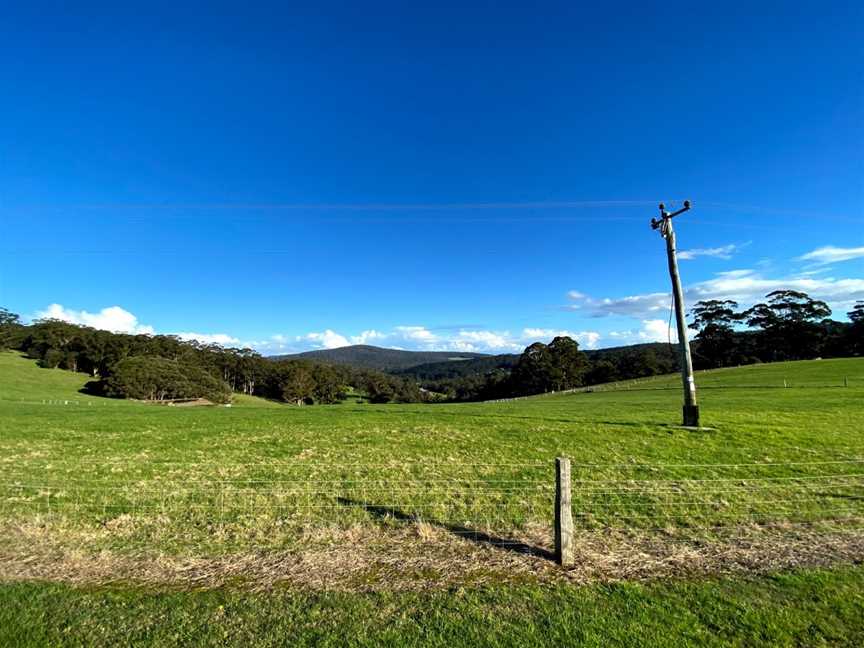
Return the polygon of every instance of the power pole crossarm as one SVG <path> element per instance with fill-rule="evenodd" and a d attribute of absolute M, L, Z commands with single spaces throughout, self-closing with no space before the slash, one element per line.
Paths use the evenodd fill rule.
<path fill-rule="evenodd" d="M 651 224 L 653 229 L 659 229 L 666 242 L 668 265 L 673 291 L 673 296 L 679 345 L 682 380 L 684 395 L 683 418 L 683 426 L 699 427 L 699 411 L 696 396 L 696 388 L 693 372 L 691 351 L 688 338 L 682 287 L 678 268 L 675 231 L 672 222 L 672 218 L 689 210 L 691 206 L 690 201 L 685 201 L 683 208 L 671 213 L 667 212 L 663 203 L 659 205 L 661 216 L 660 220 L 652 219 Z"/>

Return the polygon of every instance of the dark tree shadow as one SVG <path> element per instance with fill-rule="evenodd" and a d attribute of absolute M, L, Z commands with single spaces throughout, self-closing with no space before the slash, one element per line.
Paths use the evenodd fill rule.
<path fill-rule="evenodd" d="M 514 540 L 488 534 L 465 526 L 452 524 L 433 519 L 422 518 L 393 507 L 376 505 L 348 498 L 340 497 L 336 499 L 340 504 L 362 508 L 380 519 L 391 518 L 405 522 L 417 522 L 421 521 L 443 529 L 461 538 L 480 544 L 486 545 L 520 554 L 540 557 L 549 560 L 554 560 L 554 553 L 545 549 Z"/>

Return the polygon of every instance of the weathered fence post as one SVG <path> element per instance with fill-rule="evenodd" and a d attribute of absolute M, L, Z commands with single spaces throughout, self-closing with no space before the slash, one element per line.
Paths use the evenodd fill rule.
<path fill-rule="evenodd" d="M 555 519 L 554 523 L 555 539 L 555 558 L 557 563 L 562 566 L 570 566 L 574 563 L 573 546 L 573 525 L 571 495 L 571 474 L 570 459 L 559 456 L 556 461 Z"/>

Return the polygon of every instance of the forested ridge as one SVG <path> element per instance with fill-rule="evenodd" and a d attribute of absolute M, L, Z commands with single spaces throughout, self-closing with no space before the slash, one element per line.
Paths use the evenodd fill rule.
<path fill-rule="evenodd" d="M 331 349 L 322 349 L 286 355 L 270 356 L 274 360 L 303 360 L 333 364 L 341 364 L 394 373 L 404 369 L 427 363 L 453 363 L 469 361 L 475 358 L 486 358 L 489 354 L 449 351 L 414 351 L 385 348 L 359 344 Z"/>
<path fill-rule="evenodd" d="M 0 348 L 17 350 L 36 360 L 40 366 L 86 373 L 92 377 L 86 388 L 89 392 L 108 396 L 160 400 L 202 397 L 217 403 L 228 402 L 234 392 L 296 404 L 337 403 L 356 393 L 373 402 L 418 402 L 424 396 L 416 383 L 377 371 L 298 360 L 270 360 L 251 349 L 225 348 L 219 345 L 187 341 L 168 335 L 135 335 L 114 333 L 54 320 L 39 320 L 24 326 L 16 314 L 0 308 Z"/>
<path fill-rule="evenodd" d="M 0 308 L 0 349 L 15 349 L 36 360 L 40 366 L 86 373 L 92 377 L 86 390 L 106 396 L 158 401 L 188 398 L 205 398 L 215 403 L 228 403 L 235 392 L 294 404 L 337 403 L 351 397 L 376 403 L 486 400 L 564 390 L 589 385 L 675 372 L 679 367 L 677 345 L 645 344 L 583 352 L 576 341 L 562 335 L 547 344 L 536 342 L 519 355 L 484 356 L 398 368 L 389 373 L 362 367 L 301 359 L 267 358 L 250 349 L 226 348 L 219 345 L 187 341 L 168 335 L 136 335 L 113 333 L 50 319 L 24 325 L 17 314 Z M 691 311 L 693 357 L 696 369 L 822 357 L 860 356 L 864 351 L 864 301 L 859 301 L 848 314 L 849 322 L 833 321 L 828 305 L 801 292 L 787 290 L 768 293 L 766 301 L 741 312 L 732 300 L 708 300 L 696 303 Z M 364 348 L 367 361 L 371 347 Z M 398 362 L 408 362 L 403 354 Z"/>

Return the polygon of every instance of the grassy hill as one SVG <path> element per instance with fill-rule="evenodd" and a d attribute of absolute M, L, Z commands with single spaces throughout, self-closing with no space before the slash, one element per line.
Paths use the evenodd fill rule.
<path fill-rule="evenodd" d="M 112 399 L 86 394 L 80 391 L 91 378 L 84 374 L 58 369 L 47 369 L 39 367 L 35 362 L 14 351 L 0 351 L 0 402 L 4 401 L 19 404 L 79 406 L 120 407 L 124 408 L 142 406 L 140 403 L 118 399 Z M 280 405 L 261 398 L 234 393 L 231 406 L 254 407 L 279 407 Z"/>
<path fill-rule="evenodd" d="M 384 348 L 367 345 L 355 345 L 338 348 L 318 350 L 286 355 L 272 356 L 273 359 L 303 359 L 334 364 L 343 364 L 361 368 L 389 371 L 403 369 L 427 363 L 451 361 L 464 361 L 469 359 L 482 357 L 487 354 L 475 353 L 449 352 L 412 351 Z"/>
<path fill-rule="evenodd" d="M 777 363 L 759 364 L 699 371 L 695 372 L 697 388 L 707 389 L 728 388 L 788 388 L 864 386 L 863 358 L 837 358 L 836 359 L 810 360 Z M 681 387 L 680 374 L 666 375 L 594 386 L 593 389 L 677 389 Z"/>
<path fill-rule="evenodd" d="M 863 567 L 864 359 L 827 360 L 726 369 L 697 375 L 705 432 L 678 429 L 681 402 L 675 376 L 655 378 L 642 388 L 550 395 L 509 402 L 430 405 L 340 405 L 297 408 L 251 399 L 242 408 L 168 408 L 97 398 L 88 406 L 58 406 L 57 401 L 88 398 L 76 392 L 87 376 L 37 368 L 32 361 L 4 352 L 0 364 L 0 645 L 281 645 L 548 645 L 606 645 L 612 636 L 621 645 L 860 645 L 864 634 Z M 545 558 L 551 542 L 553 459 L 563 454 L 572 458 L 578 558 L 575 569 L 562 571 Z M 755 381 L 775 386 L 785 377 L 792 388 L 745 388 Z"/>
<path fill-rule="evenodd" d="M 86 375 L 58 369 L 42 369 L 33 361 L 22 357 L 18 352 L 5 351 L 0 353 L 0 398 L 4 401 L 39 402 L 46 400 L 65 400 L 87 402 L 103 402 L 107 400 L 79 393 L 79 391 L 89 379 Z"/>

